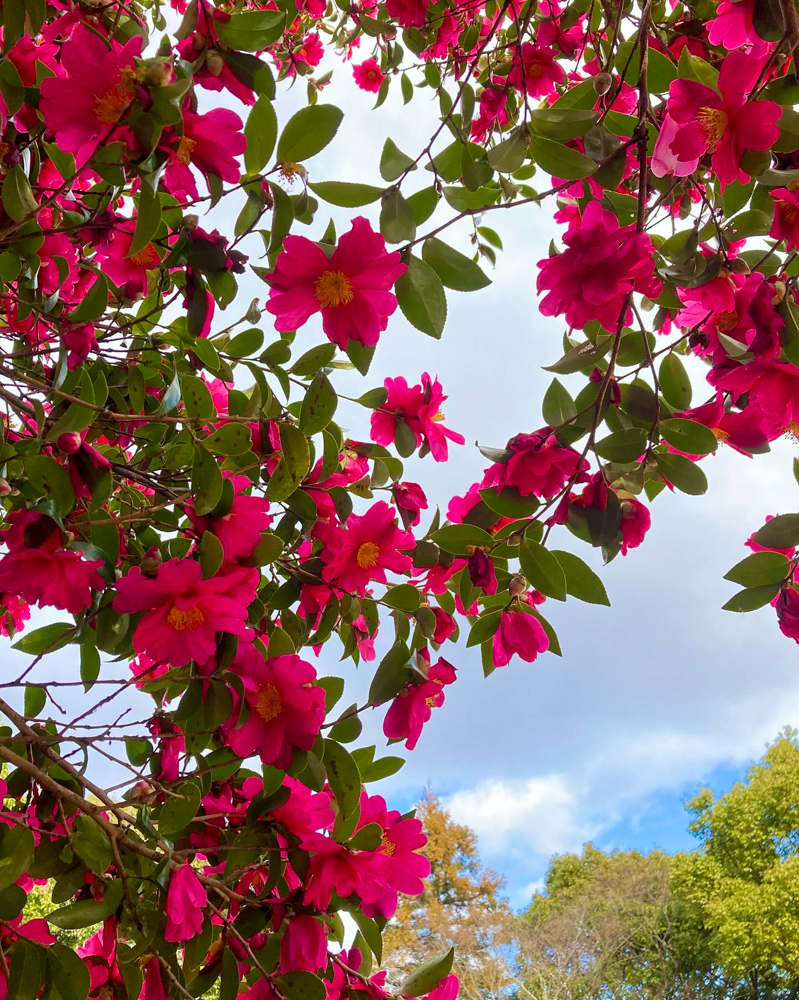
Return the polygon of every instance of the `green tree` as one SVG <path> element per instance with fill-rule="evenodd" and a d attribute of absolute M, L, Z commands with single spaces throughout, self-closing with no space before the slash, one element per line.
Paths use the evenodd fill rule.
<path fill-rule="evenodd" d="M 500 895 L 505 883 L 502 877 L 480 864 L 475 831 L 454 821 L 437 796 L 428 790 L 416 811 L 429 838 L 424 852 L 431 862 L 431 873 L 422 896 L 414 898 L 401 897 L 397 913 L 384 932 L 384 962 L 397 980 L 425 960 L 454 946 L 456 950 L 456 964 L 453 970 L 461 980 L 461 996 L 473 1000 L 496 997 L 506 991 L 512 980 L 508 949 L 511 914 L 508 902 Z"/>

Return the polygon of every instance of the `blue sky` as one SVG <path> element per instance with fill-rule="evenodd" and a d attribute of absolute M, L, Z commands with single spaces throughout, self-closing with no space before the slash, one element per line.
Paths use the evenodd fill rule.
<path fill-rule="evenodd" d="M 604 575 L 613 608 L 548 601 L 543 610 L 559 632 L 564 658 L 548 655 L 531 665 L 516 660 L 484 681 L 476 652 L 449 645 L 445 653 L 460 672 L 403 771 L 374 789 L 403 808 L 417 799 L 427 784 L 442 796 L 457 818 L 478 830 L 484 861 L 507 876 L 510 901 L 521 906 L 544 874 L 551 853 L 578 849 L 587 839 L 602 847 L 677 850 L 691 845 L 683 802 L 704 782 L 722 792 L 740 777 L 784 725 L 799 722 L 799 676 L 796 646 L 779 633 L 772 608 L 737 616 L 719 610 L 734 590 L 721 576 L 746 553 L 742 542 L 770 514 L 798 509 L 799 492 L 790 470 L 796 444 L 783 439 L 769 455 L 750 461 L 724 448 L 703 463 L 711 485 L 706 497 L 662 494 L 652 506 L 653 527 L 642 547 L 601 570 L 596 555 L 563 531 L 556 544 L 579 553 Z M 473 442 L 500 446 L 514 434 L 541 426 L 540 402 L 550 377 L 539 369 L 561 355 L 563 324 L 537 314 L 535 290 L 536 264 L 558 233 L 549 208 L 526 207 L 492 215 L 506 246 L 487 290 L 471 294 L 449 293 L 449 319 L 440 343 L 413 330 L 398 312 L 383 337 L 367 379 L 344 372 L 335 384 L 353 396 L 398 373 L 416 381 L 423 370 L 438 374 L 450 398 L 444 408 L 448 424 L 468 439 L 445 466 L 409 460 L 405 477 L 421 482 L 433 503 L 442 503 L 477 480 L 485 464 Z M 379 184 L 377 166 L 384 138 L 389 134 L 405 152 L 416 156 L 436 124 L 436 107 L 423 90 L 403 113 L 395 94 L 379 111 L 370 112 L 373 98 L 350 85 L 350 69 L 337 66 L 324 99 L 345 109 L 343 129 L 329 150 L 309 163 L 312 180 L 357 180 Z M 217 318 L 217 329 L 236 318 L 265 287 L 250 276 L 232 307 Z M 78 675 L 74 654 L 67 648 L 35 676 Z M 352 436 L 365 436 L 366 412 L 342 407 L 339 417 Z M 368 689 L 370 667 L 346 670 L 352 703 Z M 340 671 L 336 646 L 323 648 L 318 668 L 321 675 Z M 296 354 L 322 339 L 319 325 L 313 321 L 298 335 Z M 28 660 L 13 651 L 4 656 L 5 676 L 15 676 Z M 278 116 L 283 124 L 300 101 L 300 93 L 279 99 Z M 467 225 L 452 227 L 446 238 L 463 250 L 469 250 Z M 217 208 L 211 223 L 230 232 L 235 214 Z M 313 229 L 300 231 L 318 239 L 330 216 L 322 205 Z M 382 742 L 379 714 L 366 719 L 365 735 Z M 697 402 L 707 397 L 699 364 L 694 369 Z M 107 665 L 102 676 L 124 676 L 124 665 Z M 341 232 L 348 213 L 332 210 Z M 377 206 L 362 210 L 377 226 Z M 111 780 L 116 769 L 103 763 L 102 774 Z M 65 709 L 78 703 L 78 695 L 65 700 Z M 248 247 L 257 264 L 259 244 Z M 447 218 L 443 210 L 427 227 Z"/>

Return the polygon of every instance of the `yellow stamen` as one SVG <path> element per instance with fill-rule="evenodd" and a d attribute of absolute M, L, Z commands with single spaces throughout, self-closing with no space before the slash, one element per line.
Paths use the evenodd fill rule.
<path fill-rule="evenodd" d="M 439 410 L 431 419 L 432 422 L 442 422 L 446 419 L 444 414 Z"/>
<path fill-rule="evenodd" d="M 268 722 L 278 716 L 282 711 L 282 704 L 279 692 L 273 685 L 268 684 L 260 687 L 255 704 L 255 708 L 256 712 L 264 722 Z"/>
<path fill-rule="evenodd" d="M 437 707 L 436 699 L 434 696 L 430 696 L 425 699 L 427 707 Z"/>
<path fill-rule="evenodd" d="M 183 136 L 176 152 L 176 157 L 178 161 L 184 164 L 189 164 L 191 160 L 191 156 L 196 146 L 196 141 L 186 136 Z"/>
<path fill-rule="evenodd" d="M 730 437 L 730 433 L 716 426 L 715 428 L 710 428 L 710 429 L 714 436 L 719 442 L 724 443 L 728 441 Z"/>
<path fill-rule="evenodd" d="M 373 568 L 377 563 L 380 552 L 379 546 L 373 542 L 365 542 L 357 549 L 356 559 L 358 566 L 363 569 Z"/>
<path fill-rule="evenodd" d="M 151 242 L 140 251 L 130 257 L 130 261 L 137 266 L 148 268 L 152 268 L 156 266 L 160 263 L 160 256 Z"/>
<path fill-rule="evenodd" d="M 98 121 L 107 124 L 116 124 L 133 100 L 133 94 L 128 83 L 124 82 L 115 87 L 100 94 L 96 94 L 94 100 L 94 114 Z"/>
<path fill-rule="evenodd" d="M 724 134 L 729 124 L 729 118 L 721 108 L 703 107 L 698 110 L 697 117 L 704 136 L 711 151 Z"/>
<path fill-rule="evenodd" d="M 167 622 L 175 629 L 179 631 L 193 631 L 204 623 L 204 617 L 200 608 L 195 607 L 185 611 L 173 606 L 167 617 Z"/>
<path fill-rule="evenodd" d="M 733 331 L 738 326 L 739 320 L 739 315 L 737 311 L 734 310 L 720 315 L 717 320 L 717 330 L 726 333 Z"/>
<path fill-rule="evenodd" d="M 386 834 L 383 834 L 381 841 L 381 845 L 383 849 L 383 853 L 389 856 L 393 856 L 395 852 L 396 847 L 395 843 L 388 838 Z"/>
<path fill-rule="evenodd" d="M 341 271 L 325 271 L 315 280 L 315 293 L 317 300 L 322 308 L 337 307 L 348 304 L 353 300 L 354 294 L 349 277 Z"/>

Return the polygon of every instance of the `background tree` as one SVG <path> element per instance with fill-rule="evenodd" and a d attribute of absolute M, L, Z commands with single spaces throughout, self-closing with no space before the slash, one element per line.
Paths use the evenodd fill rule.
<path fill-rule="evenodd" d="M 469 998 L 496 997 L 505 992 L 512 979 L 509 955 L 511 912 L 507 900 L 500 895 L 505 883 L 501 876 L 480 864 L 476 833 L 467 826 L 455 822 L 438 796 L 427 790 L 416 812 L 429 839 L 424 851 L 431 863 L 431 876 L 425 880 L 422 896 L 412 898 L 402 897 L 395 916 L 384 932 L 385 963 L 399 979 L 423 961 L 454 946 L 456 950 L 455 970 L 461 981 L 461 994 Z"/>

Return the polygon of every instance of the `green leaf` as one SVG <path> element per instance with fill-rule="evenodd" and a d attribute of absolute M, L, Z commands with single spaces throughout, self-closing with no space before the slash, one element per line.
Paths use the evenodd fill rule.
<path fill-rule="evenodd" d="M 646 448 L 647 438 L 647 432 L 640 428 L 629 428 L 608 435 L 596 444 L 596 451 L 599 456 L 609 461 L 623 464 L 637 461 Z"/>
<path fill-rule="evenodd" d="M 47 947 L 48 974 L 51 978 L 60 1000 L 86 1000 L 91 984 L 89 968 L 77 954 L 75 950 L 58 943 Z"/>
<path fill-rule="evenodd" d="M 248 174 L 259 174 L 269 161 L 275 146 L 278 124 L 273 104 L 266 96 L 260 96 L 251 110 L 244 128 L 247 145 L 244 155 L 245 168 Z"/>
<path fill-rule="evenodd" d="M 392 188 L 383 198 L 380 215 L 380 231 L 388 243 L 395 244 L 412 240 L 415 236 L 416 228 L 411 207 L 402 195 L 399 188 Z"/>
<path fill-rule="evenodd" d="M 583 135 L 597 123 L 597 113 L 592 110 L 582 110 L 556 106 L 551 108 L 536 109 L 530 112 L 531 127 L 536 134 L 548 139 L 563 142 Z"/>
<path fill-rule="evenodd" d="M 591 175 L 597 170 L 598 164 L 586 156 L 570 148 L 537 135 L 533 135 L 530 146 L 530 152 L 535 162 L 551 176 L 558 179 L 571 180 L 581 179 Z"/>
<path fill-rule="evenodd" d="M 748 588 L 781 582 L 788 577 L 790 568 L 790 561 L 782 553 L 765 551 L 754 553 L 737 563 L 723 578 Z"/>
<path fill-rule="evenodd" d="M 408 264 L 408 269 L 396 282 L 395 291 L 400 309 L 407 320 L 418 330 L 437 339 L 441 337 L 445 325 L 447 314 L 446 298 L 442 282 L 436 272 L 420 258 L 411 255 Z"/>
<path fill-rule="evenodd" d="M 453 524 L 445 525 L 432 534 L 431 539 L 444 551 L 457 555 L 467 555 L 467 546 L 492 546 L 494 542 L 493 537 L 483 529 L 471 524 Z"/>
<path fill-rule="evenodd" d="M 207 449 L 215 454 L 230 456 L 242 455 L 250 451 L 252 442 L 250 430 L 245 423 L 232 422 L 223 425 L 213 432 L 208 438 L 204 439 L 203 444 Z"/>
<path fill-rule="evenodd" d="M 659 371 L 659 380 L 664 398 L 672 406 L 679 410 L 687 409 L 690 405 L 692 397 L 692 390 L 689 376 L 679 356 L 672 352 L 664 358 Z"/>
<path fill-rule="evenodd" d="M 211 530 L 205 530 L 200 543 L 200 565 L 204 579 L 209 579 L 215 575 L 224 561 L 224 550 L 218 537 Z"/>
<path fill-rule="evenodd" d="M 158 829 L 160 834 L 168 838 L 184 830 L 193 817 L 197 814 L 202 793 L 199 785 L 192 781 L 185 781 L 176 791 L 181 798 L 170 796 L 162 807 L 158 820 Z"/>
<path fill-rule="evenodd" d="M 116 879 L 104 885 L 104 900 L 85 899 L 60 908 L 48 914 L 46 918 L 49 923 L 66 930 L 73 930 L 91 926 L 100 923 L 116 911 L 122 899 L 123 891 L 123 884 L 121 880 Z"/>
<path fill-rule="evenodd" d="M 706 476 L 696 463 L 680 455 L 664 453 L 656 453 L 655 457 L 659 470 L 663 476 L 677 488 L 690 495 L 703 495 L 707 490 L 708 484 Z"/>
<path fill-rule="evenodd" d="M 25 687 L 24 704 L 24 708 L 25 716 L 30 719 L 35 718 L 41 713 L 46 703 L 46 693 L 45 689 L 34 684 L 30 684 Z"/>
<path fill-rule="evenodd" d="M 368 766 L 362 773 L 362 779 L 364 783 L 374 782 L 390 776 L 398 772 L 404 765 L 405 761 L 403 758 L 394 756 L 386 756 L 375 761 Z"/>
<path fill-rule="evenodd" d="M 771 518 L 754 534 L 754 541 L 763 547 L 776 549 L 791 548 L 799 544 L 799 514 L 784 514 Z"/>
<path fill-rule="evenodd" d="M 35 843 L 33 833 L 29 830 L 21 826 L 15 826 L 7 829 L 0 845 L 0 890 L 5 889 L 20 878 L 27 869 L 33 857 Z"/>
<path fill-rule="evenodd" d="M 428 993 L 436 987 L 451 971 L 454 959 L 454 947 L 447 952 L 436 956 L 419 966 L 405 981 L 398 989 L 398 994 L 405 997 L 415 998 Z"/>
<path fill-rule="evenodd" d="M 527 155 L 527 144 L 523 132 L 519 131 L 513 135 L 500 141 L 497 145 L 487 151 L 487 159 L 490 166 L 500 172 L 513 173 L 521 167 Z"/>
<path fill-rule="evenodd" d="M 547 426 L 556 430 L 576 416 L 576 407 L 570 395 L 557 378 L 552 381 L 545 394 L 542 403 L 542 414 Z"/>
<path fill-rule="evenodd" d="M 90 323 L 100 319 L 106 310 L 108 303 L 108 283 L 104 274 L 98 274 L 85 295 L 74 310 L 69 315 L 69 321 L 76 324 Z"/>
<path fill-rule="evenodd" d="M 257 10 L 231 14 L 229 21 L 214 22 L 214 29 L 220 41 L 234 50 L 246 52 L 258 52 L 267 48 L 280 38 L 284 30 L 286 19 L 285 13 L 280 11 Z"/>
<path fill-rule="evenodd" d="M 587 603 L 610 606 L 610 602 L 604 584 L 599 576 L 580 558 L 568 551 L 552 550 L 552 554 L 560 564 L 565 576 L 567 594 Z"/>
<path fill-rule="evenodd" d="M 75 497 L 69 473 L 66 468 L 51 458 L 42 455 L 29 457 L 25 461 L 25 472 L 31 483 L 53 503 L 57 513 L 63 516 L 71 511 L 75 503 Z"/>
<path fill-rule="evenodd" d="M 51 648 L 54 650 L 66 644 L 73 636 L 76 630 L 73 623 L 56 622 L 39 628 L 31 632 L 27 632 L 21 639 L 14 644 L 11 648 L 27 654 L 37 655 Z"/>
<path fill-rule="evenodd" d="M 310 349 L 299 357 L 290 369 L 291 373 L 304 378 L 314 375 L 319 369 L 324 367 L 331 362 L 336 352 L 336 345 L 328 342 Z"/>
<path fill-rule="evenodd" d="M 326 996 L 325 986 L 317 976 L 309 972 L 300 970 L 288 973 L 277 977 L 275 982 L 279 989 L 281 995 L 285 996 L 287 1000 L 325 1000 Z"/>
<path fill-rule="evenodd" d="M 422 253 L 423 259 L 437 274 L 445 286 L 458 291 L 475 291 L 492 283 L 480 267 L 469 258 L 435 237 L 431 237 L 424 242 Z"/>
<path fill-rule="evenodd" d="M 718 442 L 711 430 L 703 424 L 683 418 L 672 418 L 660 421 L 659 428 L 661 437 L 668 442 L 671 446 L 691 455 L 706 455 L 716 450 Z"/>
<path fill-rule="evenodd" d="M 382 151 L 380 163 L 380 173 L 384 180 L 391 182 L 396 180 L 407 170 L 414 168 L 414 160 L 402 152 L 391 139 L 387 138 Z"/>
<path fill-rule="evenodd" d="M 278 141 L 276 158 L 279 163 L 304 161 L 317 154 L 328 145 L 335 135 L 343 118 L 343 111 L 332 105 L 319 104 L 303 108 L 294 114 L 283 130 Z"/>
<path fill-rule="evenodd" d="M 320 369 L 314 378 L 303 399 L 298 426 L 305 435 L 310 436 L 323 430 L 330 422 L 337 409 L 338 397 L 328 377 Z"/>
<path fill-rule="evenodd" d="M 281 458 L 271 476 L 266 491 L 267 498 L 272 501 L 286 500 L 293 493 L 308 473 L 310 465 L 310 455 L 308 442 L 302 431 L 292 424 L 281 422 L 279 426 L 281 445 Z"/>
<path fill-rule="evenodd" d="M 264 334 L 260 329 L 253 327 L 240 333 L 233 337 L 224 349 L 224 353 L 231 357 L 238 358 L 246 357 L 254 354 L 262 348 L 264 338 Z"/>
<path fill-rule="evenodd" d="M 749 588 L 740 591 L 731 598 L 721 609 L 740 613 L 756 610 L 770 603 L 779 592 L 779 584 L 774 584 Z"/>
<path fill-rule="evenodd" d="M 565 601 L 567 594 L 567 585 L 564 571 L 555 555 L 538 542 L 525 536 L 519 550 L 519 558 L 522 571 L 530 584 L 542 593 L 557 600 Z"/>
<path fill-rule="evenodd" d="M 502 610 L 491 610 L 477 618 L 472 625 L 466 644 L 467 647 L 479 645 L 492 638 L 500 626 Z"/>
<path fill-rule="evenodd" d="M 213 417 L 215 410 L 212 397 L 206 383 L 199 377 L 192 375 L 181 375 L 180 380 L 181 393 L 188 417 L 208 419 Z"/>
<path fill-rule="evenodd" d="M 357 765 L 349 752 L 333 740 L 324 739 L 324 762 L 330 786 L 336 800 L 341 817 L 346 820 L 358 808 L 361 790 L 361 782 L 360 775 Z"/>
<path fill-rule="evenodd" d="M 419 592 L 416 587 L 410 584 L 402 584 L 388 590 L 381 598 L 382 603 L 396 609 L 410 613 L 416 611 L 420 605 L 420 597 Z"/>
<path fill-rule="evenodd" d="M 84 687 L 84 692 L 88 692 L 93 686 L 99 675 L 100 669 L 100 657 L 94 637 L 90 630 L 86 630 L 80 641 L 80 674 Z"/>
<path fill-rule="evenodd" d="M 29 181 L 21 165 L 17 163 L 9 168 L 4 179 L 0 193 L 0 198 L 7 215 L 17 223 L 32 215 L 38 210 L 38 205 L 33 195 Z"/>
<path fill-rule="evenodd" d="M 411 655 L 407 645 L 404 641 L 398 640 L 383 658 L 376 670 L 369 689 L 368 700 L 371 705 L 377 705 L 382 704 L 396 696 L 408 682 L 410 674 L 409 665 Z"/>
<path fill-rule="evenodd" d="M 217 505 L 222 495 L 223 483 L 223 478 L 217 461 L 205 447 L 195 443 L 195 450 L 191 481 L 191 487 L 194 498 L 194 507 L 197 515 L 204 516 L 210 513 Z"/>
<path fill-rule="evenodd" d="M 127 255 L 128 259 L 140 252 L 148 246 L 157 232 L 161 223 L 161 206 L 158 194 L 158 180 L 151 176 L 141 176 L 141 186 L 137 201 L 137 210 L 135 230 Z"/>
<path fill-rule="evenodd" d="M 38 996 L 44 981 L 47 954 L 47 950 L 41 947 L 38 943 L 34 944 L 23 938 L 18 938 L 14 944 L 11 953 L 11 966 L 8 981 L 8 996 L 20 1000 L 33 1000 Z"/>
<path fill-rule="evenodd" d="M 356 208 L 375 202 L 383 195 L 384 189 L 379 187 L 351 182 L 346 182 L 328 181 L 308 185 L 312 191 L 327 203 L 346 208 Z"/>
<path fill-rule="evenodd" d="M 528 496 L 522 496 L 515 487 L 505 487 L 500 490 L 493 488 L 480 489 L 480 495 L 486 505 L 496 513 L 502 516 L 517 519 L 527 517 L 536 511 L 540 505 L 540 501 L 532 493 Z"/>

